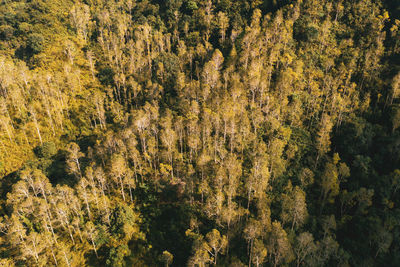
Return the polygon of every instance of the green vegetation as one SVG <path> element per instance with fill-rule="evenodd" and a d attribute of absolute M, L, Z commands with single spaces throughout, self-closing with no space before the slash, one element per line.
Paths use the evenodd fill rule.
<path fill-rule="evenodd" d="M 13 0 L 0 3 L 0 266 L 365 266 L 400 266 L 400 3 L 396 0 L 263 0 L 73 0 Z"/>

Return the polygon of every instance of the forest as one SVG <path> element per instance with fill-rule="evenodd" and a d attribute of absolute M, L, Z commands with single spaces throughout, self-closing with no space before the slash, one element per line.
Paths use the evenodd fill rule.
<path fill-rule="evenodd" d="M 400 266 L 400 0 L 0 0 L 0 266 L 116 266 L 198 266 L 266 267 L 287 266 Z"/>

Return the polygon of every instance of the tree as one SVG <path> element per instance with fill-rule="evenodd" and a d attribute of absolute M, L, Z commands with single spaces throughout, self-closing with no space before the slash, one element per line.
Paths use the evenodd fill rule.
<path fill-rule="evenodd" d="M 66 149 L 67 151 L 66 164 L 67 162 L 67 171 L 71 174 L 72 174 L 78 179 L 82 177 L 82 174 L 81 167 L 79 159 L 83 157 L 84 155 L 80 150 L 79 146 L 75 143 L 71 142 Z"/>
<path fill-rule="evenodd" d="M 254 245 L 252 253 L 252 261 L 257 267 L 262 266 L 267 256 L 267 250 L 262 240 L 257 239 L 254 241 Z"/>
<path fill-rule="evenodd" d="M 207 250 L 211 256 L 215 265 L 217 264 L 217 257 L 219 253 L 224 254 L 224 250 L 226 247 L 228 243 L 227 237 L 223 235 L 222 237 L 220 233 L 217 229 L 212 229 L 206 236 L 207 245 L 206 248 Z"/>
<path fill-rule="evenodd" d="M 130 255 L 131 252 L 128 246 L 126 245 L 120 245 L 110 250 L 109 256 L 106 261 L 108 267 L 109 266 L 121 267 L 125 266 L 125 262 L 124 259 L 125 257 Z"/>
<path fill-rule="evenodd" d="M 280 222 L 274 221 L 272 224 L 272 228 L 269 234 L 268 243 L 267 248 L 269 252 L 271 261 L 272 261 L 274 266 L 278 266 L 280 264 L 284 262 L 288 263 L 292 261 L 293 254 L 291 245 L 285 231 L 282 227 Z"/>
<path fill-rule="evenodd" d="M 0 258 L 0 263 L 2 266 L 9 267 L 14 267 L 15 265 L 15 263 L 13 259 L 9 258 L 2 258 L 1 260 Z"/>
<path fill-rule="evenodd" d="M 294 252 L 296 256 L 296 266 L 300 266 L 301 264 L 305 264 L 307 258 L 312 256 L 312 254 L 316 252 L 317 248 L 317 246 L 315 245 L 313 237 L 311 233 L 307 232 L 304 232 L 297 236 L 294 248 Z"/>
<path fill-rule="evenodd" d="M 285 191 L 287 192 L 282 195 L 282 210 L 281 217 L 284 224 L 287 222 L 291 222 L 291 228 L 292 230 L 296 227 L 303 225 L 308 215 L 307 206 L 305 196 L 305 192 L 296 185 L 293 189 L 290 179 Z"/>
<path fill-rule="evenodd" d="M 225 41 L 226 31 L 229 25 L 229 19 L 226 15 L 225 13 L 220 11 L 220 13 L 219 11 L 216 18 L 217 20 L 217 24 L 220 30 L 221 42 L 222 43 Z"/>
<path fill-rule="evenodd" d="M 88 28 L 90 20 L 90 13 L 89 6 L 84 4 L 78 3 L 76 3 L 72 8 L 70 12 L 70 17 L 72 25 L 73 25 L 77 32 L 78 36 L 82 38 L 86 41 L 88 37 L 89 30 Z"/>
<path fill-rule="evenodd" d="M 201 234 L 197 234 L 192 231 L 192 230 L 189 229 L 185 232 L 186 236 L 187 236 L 193 240 L 193 244 L 192 248 L 193 254 L 189 259 L 188 264 L 190 266 L 194 266 L 205 267 L 207 263 L 212 263 L 213 261 L 210 257 L 210 255 L 208 251 L 210 248 L 204 240 L 204 238 Z"/>
<path fill-rule="evenodd" d="M 392 132 L 395 132 L 400 126 L 400 108 L 395 108 L 393 112 L 392 123 Z"/>
<path fill-rule="evenodd" d="M 217 49 L 213 52 L 213 54 L 211 60 L 205 64 L 202 75 L 202 100 L 205 101 L 207 100 L 211 91 L 212 90 L 218 85 L 220 74 L 220 69 L 224 60 L 222 53 Z"/>
<path fill-rule="evenodd" d="M 99 257 L 98 254 L 98 248 L 99 250 L 98 243 L 98 238 L 100 231 L 99 227 L 92 222 L 93 221 L 88 221 L 84 227 L 84 232 L 86 237 L 88 241 L 91 245 L 97 258 Z"/>
<path fill-rule="evenodd" d="M 261 249 L 261 247 L 257 247 L 255 252 L 253 252 L 254 242 L 257 241 L 262 243 L 263 242 L 257 239 L 261 236 L 261 231 L 262 229 L 260 223 L 256 220 L 252 218 L 250 218 L 244 231 L 245 238 L 247 239 L 248 243 L 248 247 L 251 247 L 248 249 L 249 253 L 249 267 L 254 260 L 252 257 L 254 253 L 260 257 L 257 262 L 263 259 L 262 254 L 263 256 L 263 249 Z M 261 244 L 258 244 L 258 246 L 261 246 Z M 265 254 L 264 257 L 266 256 Z"/>
<path fill-rule="evenodd" d="M 343 179 L 349 176 L 350 174 L 348 167 L 344 164 L 339 164 L 339 159 L 340 161 L 339 155 L 335 152 L 333 159 L 325 164 L 325 168 L 322 176 L 321 185 L 321 193 L 320 198 L 322 202 L 321 205 L 321 212 L 327 200 L 330 204 L 334 202 L 334 198 L 338 195 L 340 190 L 339 185 L 341 181 L 340 179 Z"/>
<path fill-rule="evenodd" d="M 316 161 L 315 165 L 316 167 L 320 156 L 329 151 L 329 147 L 331 143 L 330 140 L 330 133 L 332 129 L 333 125 L 333 124 L 330 119 L 330 118 L 327 114 L 323 114 L 320 123 L 320 128 L 317 134 L 317 142 L 318 152 Z"/>
<path fill-rule="evenodd" d="M 123 199 L 125 202 L 125 186 L 127 183 L 128 178 L 129 180 L 128 174 L 128 170 L 125 159 L 122 155 L 118 154 L 114 154 L 111 159 L 111 168 L 110 173 L 115 180 L 117 185 L 120 187 L 120 192 Z M 132 196 L 131 188 L 129 188 L 130 191 L 131 201 L 133 201 Z"/>
<path fill-rule="evenodd" d="M 176 146 L 177 136 L 175 132 L 172 127 L 172 115 L 170 110 L 167 110 L 167 114 L 163 119 L 162 117 L 161 125 L 163 129 L 162 130 L 160 134 L 160 138 L 162 142 L 162 144 L 166 147 L 167 151 L 168 159 L 171 169 L 172 177 L 174 177 L 173 164 L 173 157 L 174 151 L 176 154 Z"/>
<path fill-rule="evenodd" d="M 264 142 L 255 145 L 254 156 L 252 158 L 252 162 L 253 166 L 247 180 L 247 208 L 249 210 L 250 202 L 253 197 L 260 198 L 266 190 L 269 183 L 270 174 L 269 172 L 267 158 L 265 153 L 266 147 Z"/>
<path fill-rule="evenodd" d="M 376 248 L 376 252 L 374 256 L 374 258 L 377 258 L 379 254 L 383 253 L 387 253 L 393 241 L 393 237 L 392 234 L 385 229 L 381 227 L 374 237 L 374 240 L 373 238 Z"/>
<path fill-rule="evenodd" d="M 144 234 L 140 231 L 139 224 L 141 220 L 138 215 L 131 207 L 125 204 L 119 203 L 115 208 L 112 213 L 111 218 L 110 228 L 110 232 L 112 236 L 116 240 L 121 243 L 127 242 L 131 240 L 136 240 L 144 238 Z"/>
<path fill-rule="evenodd" d="M 39 148 L 38 146 L 37 152 L 38 156 L 47 159 L 49 159 L 57 153 L 57 150 L 55 144 L 52 142 L 44 142 Z"/>
<path fill-rule="evenodd" d="M 173 260 L 173 256 L 170 252 L 166 251 L 163 251 L 162 256 L 161 254 L 161 259 L 165 264 L 166 267 L 167 267 L 171 264 Z"/>
<path fill-rule="evenodd" d="M 39 33 L 33 33 L 28 36 L 27 45 L 27 47 L 30 51 L 33 54 L 37 54 L 43 51 L 44 49 L 44 44 L 45 40 L 43 36 Z"/>

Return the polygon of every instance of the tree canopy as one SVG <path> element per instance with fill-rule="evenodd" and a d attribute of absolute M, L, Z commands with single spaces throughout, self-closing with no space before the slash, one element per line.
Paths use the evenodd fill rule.
<path fill-rule="evenodd" d="M 164 0 L 53 0 L 15 0 L 0 2 L 0 148 L 0 266 L 336 266 L 400 266 L 400 4 L 395 0 L 292 0 Z"/>

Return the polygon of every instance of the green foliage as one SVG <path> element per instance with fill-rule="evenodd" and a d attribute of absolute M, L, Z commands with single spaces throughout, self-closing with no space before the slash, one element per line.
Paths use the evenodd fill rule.
<path fill-rule="evenodd" d="M 121 267 L 126 266 L 124 259 L 125 257 L 130 255 L 131 252 L 130 251 L 128 247 L 129 246 L 123 245 L 111 249 L 110 252 L 108 259 L 106 261 L 107 266 L 117 267 Z"/>
<path fill-rule="evenodd" d="M 27 36 L 27 49 L 33 54 L 37 54 L 43 51 L 44 49 L 44 43 L 45 41 L 43 35 L 42 35 L 38 33 L 32 33 Z"/>
<path fill-rule="evenodd" d="M 302 0 L 294 1 L 170 0 L 122 1 L 21 0 L 0 2 L 0 151 L 0 266 L 209 266 L 400 266 L 400 213 L 398 207 L 400 200 L 400 84 L 398 57 L 400 50 L 400 14 L 397 1 L 360 1 Z"/>
<path fill-rule="evenodd" d="M 11 40 L 12 37 L 14 33 L 14 29 L 11 26 L 7 25 L 1 25 L 0 28 L 0 40 L 7 41 Z"/>
<path fill-rule="evenodd" d="M 42 146 L 37 147 L 36 152 L 38 157 L 41 158 L 49 159 L 57 153 L 57 149 L 55 144 L 52 142 L 46 142 L 41 145 Z"/>
<path fill-rule="evenodd" d="M 113 237 L 119 240 L 124 239 L 129 240 L 133 238 L 134 239 L 144 238 L 143 237 L 139 230 L 138 224 L 140 220 L 138 216 L 132 209 L 132 208 L 124 204 L 119 204 L 113 211 L 111 217 L 110 224 L 111 222 L 111 233 Z"/>
<path fill-rule="evenodd" d="M 196 1 L 191 0 L 187 0 L 189 1 L 186 1 L 186 5 L 187 9 L 189 9 L 191 11 L 197 10 L 198 8 Z"/>

